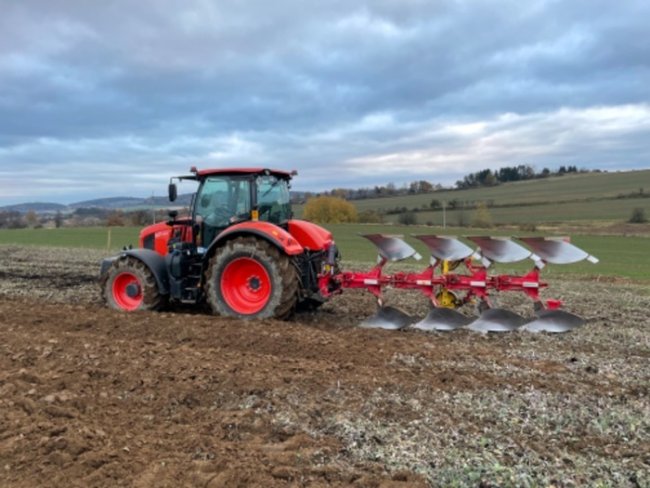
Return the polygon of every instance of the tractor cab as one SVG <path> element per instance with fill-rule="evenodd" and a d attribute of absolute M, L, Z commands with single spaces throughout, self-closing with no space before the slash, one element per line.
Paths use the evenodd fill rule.
<path fill-rule="evenodd" d="M 231 225 L 247 221 L 263 221 L 284 227 L 292 217 L 292 213 L 289 190 L 292 173 L 255 168 L 238 169 L 193 170 L 192 175 L 176 177 L 180 180 L 197 180 L 199 184 L 191 210 L 191 222 L 195 225 L 196 245 L 206 247 L 224 230 Z M 171 181 L 169 188 L 170 201 L 175 200 L 177 194 L 176 185 Z"/>

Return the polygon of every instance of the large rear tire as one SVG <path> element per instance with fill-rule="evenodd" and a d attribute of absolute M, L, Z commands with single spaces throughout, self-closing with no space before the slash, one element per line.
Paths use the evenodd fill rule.
<path fill-rule="evenodd" d="M 299 280 L 297 272 L 289 257 L 274 246 L 266 241 L 252 237 L 240 237 L 225 243 L 212 258 L 206 273 L 205 288 L 207 302 L 215 314 L 246 319 L 262 319 L 267 318 L 288 319 L 295 310 L 298 297 Z"/>
<path fill-rule="evenodd" d="M 161 310 L 167 303 L 168 297 L 160 293 L 154 276 L 150 269 L 141 261 L 131 256 L 117 258 L 101 279 L 102 297 L 110 308 L 125 311 L 148 310 Z"/>

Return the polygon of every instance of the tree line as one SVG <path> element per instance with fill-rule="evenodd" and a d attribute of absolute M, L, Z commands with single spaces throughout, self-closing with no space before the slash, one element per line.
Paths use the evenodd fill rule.
<path fill-rule="evenodd" d="M 589 172 L 589 170 L 583 169 L 579 170 L 576 166 L 572 165 L 566 166 L 560 166 L 558 170 L 553 172 L 548 168 L 543 168 L 540 172 L 536 172 L 532 166 L 529 165 L 506 166 L 496 170 L 486 169 L 466 175 L 462 180 L 458 180 L 455 185 L 457 189 L 463 189 L 494 186 L 501 183 L 521 181 L 556 176 L 562 176 L 566 174 L 582 172 Z"/>
<path fill-rule="evenodd" d="M 423 180 L 417 180 L 398 187 L 396 184 L 391 182 L 385 185 L 377 185 L 373 187 L 365 187 L 353 189 L 347 188 L 335 188 L 329 191 L 317 192 L 307 192 L 301 193 L 294 199 L 294 203 L 304 203 L 311 198 L 321 196 L 327 196 L 339 198 L 347 200 L 357 200 L 386 197 L 430 193 L 435 191 L 445 189 L 442 185 Z"/>

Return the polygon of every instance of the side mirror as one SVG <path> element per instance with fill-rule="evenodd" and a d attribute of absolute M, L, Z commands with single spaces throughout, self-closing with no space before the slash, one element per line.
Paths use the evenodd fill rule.
<path fill-rule="evenodd" d="M 177 188 L 175 184 L 174 183 L 170 183 L 168 187 L 168 197 L 170 202 L 174 202 L 177 198 Z"/>

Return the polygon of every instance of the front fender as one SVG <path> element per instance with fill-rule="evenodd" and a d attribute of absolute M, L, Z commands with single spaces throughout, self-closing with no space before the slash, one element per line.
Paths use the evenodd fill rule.
<path fill-rule="evenodd" d="M 101 262 L 100 277 L 105 274 L 115 260 L 124 257 L 132 257 L 142 262 L 153 274 L 157 284 L 160 294 L 169 294 L 169 276 L 167 267 L 165 262 L 165 258 L 153 250 L 139 248 L 137 249 L 129 249 L 121 251 L 117 256 L 105 259 Z"/>

